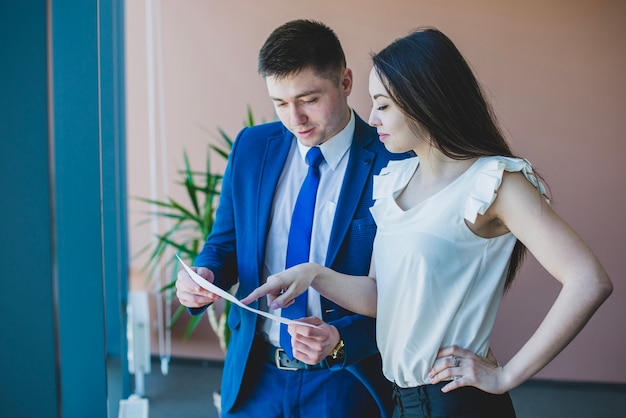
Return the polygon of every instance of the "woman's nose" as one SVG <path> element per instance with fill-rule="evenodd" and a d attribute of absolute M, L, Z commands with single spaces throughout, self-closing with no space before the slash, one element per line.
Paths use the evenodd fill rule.
<path fill-rule="evenodd" d="M 377 126 L 380 125 L 380 120 L 376 117 L 374 108 L 371 109 L 368 121 L 369 125 L 373 126 Z"/>

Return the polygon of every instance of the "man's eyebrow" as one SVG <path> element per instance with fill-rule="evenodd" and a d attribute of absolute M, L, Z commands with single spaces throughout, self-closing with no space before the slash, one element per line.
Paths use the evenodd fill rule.
<path fill-rule="evenodd" d="M 300 98 L 312 95 L 321 93 L 321 89 L 311 89 L 313 90 L 308 90 L 303 92 L 299 94 L 294 97 L 296 99 L 300 99 Z M 284 99 L 276 97 L 270 96 L 270 99 L 274 101 L 285 101 Z"/>
<path fill-rule="evenodd" d="M 307 96 L 321 93 L 321 89 L 313 89 L 300 93 L 302 94 L 297 95 L 296 98 L 299 98 Z"/>

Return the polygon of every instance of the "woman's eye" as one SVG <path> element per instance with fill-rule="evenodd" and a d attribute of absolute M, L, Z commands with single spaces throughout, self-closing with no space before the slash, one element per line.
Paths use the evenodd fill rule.
<path fill-rule="evenodd" d="M 389 106 L 387 105 L 383 105 L 379 106 L 376 108 L 378 111 L 382 111 L 386 109 Z"/>

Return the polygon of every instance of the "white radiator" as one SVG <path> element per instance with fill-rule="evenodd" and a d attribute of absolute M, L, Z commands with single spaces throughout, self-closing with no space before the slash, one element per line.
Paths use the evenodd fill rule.
<path fill-rule="evenodd" d="M 149 407 L 148 400 L 140 397 L 136 395 L 131 395 L 128 400 L 122 400 L 120 401 L 118 418 L 148 418 L 149 414 Z"/>
<path fill-rule="evenodd" d="M 132 291 L 128 293 L 128 303 L 127 308 L 128 320 L 128 324 L 126 328 L 126 336 L 128 340 L 128 371 L 135 375 L 135 393 L 141 397 L 145 395 L 144 384 L 144 375 L 150 372 L 150 311 L 148 303 L 148 292 L 142 291 Z"/>

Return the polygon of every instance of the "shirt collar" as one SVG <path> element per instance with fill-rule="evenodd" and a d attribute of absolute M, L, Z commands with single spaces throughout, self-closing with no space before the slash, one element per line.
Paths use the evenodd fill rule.
<path fill-rule="evenodd" d="M 350 110 L 350 119 L 347 125 L 339 132 L 337 134 L 320 145 L 320 149 L 328 166 L 333 170 L 334 170 L 350 147 L 353 138 L 355 125 L 355 120 L 354 111 Z M 304 160 L 310 147 L 304 146 L 296 138 L 296 141 L 301 158 Z"/>

